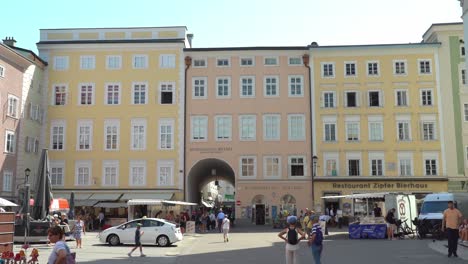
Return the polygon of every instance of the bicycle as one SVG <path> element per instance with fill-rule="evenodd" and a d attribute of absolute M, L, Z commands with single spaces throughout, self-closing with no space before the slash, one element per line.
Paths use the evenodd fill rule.
<path fill-rule="evenodd" d="M 433 239 L 441 240 L 444 238 L 445 234 L 442 230 L 442 224 L 440 223 L 431 223 L 431 221 L 426 219 L 421 220 L 415 219 L 413 222 L 416 227 L 416 233 L 419 239 L 423 239 L 429 234 L 431 235 Z"/>
<path fill-rule="evenodd" d="M 399 239 L 404 239 L 406 235 L 409 239 L 414 239 L 416 236 L 416 232 L 406 223 L 408 219 L 403 220 L 405 221 L 400 221 L 400 219 L 397 223 L 397 237 L 401 238 Z"/>

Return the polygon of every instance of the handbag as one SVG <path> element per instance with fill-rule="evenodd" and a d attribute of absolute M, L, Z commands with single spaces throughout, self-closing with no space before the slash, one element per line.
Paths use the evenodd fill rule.
<path fill-rule="evenodd" d="M 70 248 L 65 243 L 67 252 L 66 263 L 69 264 L 76 264 L 76 252 L 71 252 Z"/>

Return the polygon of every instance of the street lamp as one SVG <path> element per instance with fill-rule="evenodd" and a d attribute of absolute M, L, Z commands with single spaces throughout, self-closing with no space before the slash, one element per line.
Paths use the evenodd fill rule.
<path fill-rule="evenodd" d="M 25 184 L 27 184 L 28 183 L 28 179 L 31 171 L 29 168 L 26 168 L 25 171 Z"/>
<path fill-rule="evenodd" d="M 29 219 L 30 215 L 29 211 L 30 205 L 30 194 L 29 177 L 31 170 L 28 168 L 26 168 L 24 172 L 25 174 L 25 191 L 24 208 L 23 217 L 27 218 L 23 220 L 25 224 L 24 239 L 24 244 L 26 244 L 26 239 L 28 235 L 29 227 Z"/>
<path fill-rule="evenodd" d="M 315 154 L 312 158 L 312 175 L 311 179 L 312 187 L 312 206 L 314 209 L 315 211 L 315 206 L 314 184 L 314 177 L 315 179 L 317 172 L 316 174 L 317 168 L 318 158 Z"/>

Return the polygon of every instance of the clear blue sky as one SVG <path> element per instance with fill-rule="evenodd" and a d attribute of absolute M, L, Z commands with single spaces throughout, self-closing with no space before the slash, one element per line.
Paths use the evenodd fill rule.
<path fill-rule="evenodd" d="M 457 0 L 131 0 L 82 0 L 78 1 L 40 0 L 6 1 L 2 0 L 0 6 L 2 24 L 0 28 L 0 37 L 14 36 L 17 41 L 17 46 L 37 51 L 35 43 L 39 41 L 39 29 L 53 28 L 136 27 L 186 26 L 194 35 L 193 47 L 260 46 L 306 45 L 314 41 L 324 45 L 395 43 L 420 42 L 422 35 L 432 23 L 461 22 L 461 9 Z"/>

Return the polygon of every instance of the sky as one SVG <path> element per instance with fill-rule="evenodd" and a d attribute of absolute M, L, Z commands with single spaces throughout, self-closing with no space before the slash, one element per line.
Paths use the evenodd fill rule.
<path fill-rule="evenodd" d="M 36 44 L 39 40 L 39 29 L 62 28 L 144 27 L 187 26 L 188 32 L 194 34 L 193 47 L 286 46 L 305 46 L 314 41 L 321 45 L 346 45 L 420 42 L 425 31 L 434 23 L 461 22 L 461 8 L 458 0 L 229 0 L 112 0 L 82 0 L 78 1 L 50 0 L 31 0 L 13 1 L 1 0 L 0 9 L 2 23 L 0 27 L 0 38 L 13 37 L 17 40 L 16 46 L 37 52 Z"/>

